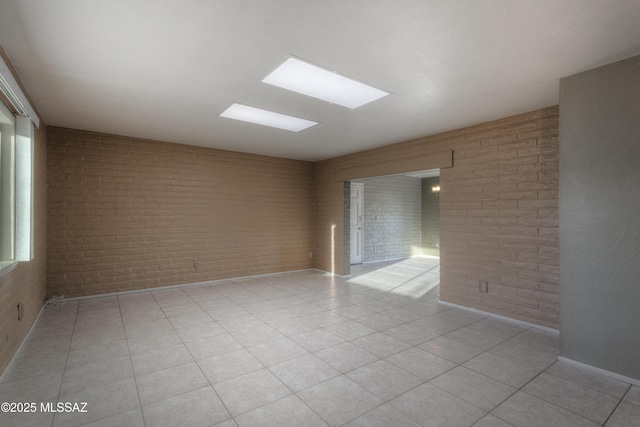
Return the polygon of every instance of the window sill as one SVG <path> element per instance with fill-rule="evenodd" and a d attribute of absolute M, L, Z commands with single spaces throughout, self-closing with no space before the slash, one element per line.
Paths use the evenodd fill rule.
<path fill-rule="evenodd" d="M 18 262 L 14 261 L 7 261 L 5 262 L 0 262 L 0 277 L 2 277 L 8 273 L 15 269 L 18 264 Z"/>

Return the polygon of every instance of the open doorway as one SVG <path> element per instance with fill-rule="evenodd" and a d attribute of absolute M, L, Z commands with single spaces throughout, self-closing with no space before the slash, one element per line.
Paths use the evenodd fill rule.
<path fill-rule="evenodd" d="M 439 284 L 439 216 L 439 169 L 408 174 L 354 180 L 345 184 L 345 208 L 350 213 L 344 217 L 348 222 L 345 226 L 345 251 L 349 252 L 350 275 L 374 282 L 378 281 L 380 286 L 398 290 L 422 286 L 427 278 L 430 284 Z M 419 280 L 415 279 L 424 276 Z"/>
<path fill-rule="evenodd" d="M 438 296 L 440 280 L 439 245 L 440 220 L 439 197 L 439 169 L 408 174 L 355 180 L 345 183 L 345 228 L 351 231 L 345 234 L 345 252 L 349 252 L 350 282 L 397 294 L 416 298 Z"/>
<path fill-rule="evenodd" d="M 350 182 L 345 191 L 345 206 L 350 214 L 344 216 L 349 218 L 346 230 L 350 230 L 348 247 L 344 250 L 350 249 L 350 265 L 399 259 L 422 255 L 439 256 L 440 215 L 439 210 L 439 169 L 406 175 L 401 175 L 355 180 Z"/>
<path fill-rule="evenodd" d="M 440 257 L 440 174 L 439 170 L 434 170 L 408 175 L 408 176 L 421 179 L 421 255 Z"/>

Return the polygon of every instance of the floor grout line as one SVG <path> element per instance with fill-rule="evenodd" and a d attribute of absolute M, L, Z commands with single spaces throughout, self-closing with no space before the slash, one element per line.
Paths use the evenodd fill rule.
<path fill-rule="evenodd" d="M 153 318 L 153 314 L 141 316 L 139 320 L 130 320 L 125 322 L 125 311 L 133 314 L 133 319 L 139 311 L 131 308 L 138 304 L 133 300 L 127 310 L 123 310 L 123 300 L 130 295 L 113 296 L 117 303 L 119 319 L 127 350 L 128 359 L 138 401 L 138 406 L 143 425 L 147 425 L 148 421 L 143 410 L 142 398 L 138 384 L 138 376 L 134 370 L 133 355 L 129 346 L 133 340 L 144 339 L 146 335 L 136 331 L 135 339 L 127 334 L 127 324 L 137 325 L 164 319 L 169 325 L 169 330 L 177 336 L 179 341 L 174 345 L 182 345 L 191 359 L 191 361 L 151 370 L 143 375 L 149 374 L 189 363 L 195 363 L 199 372 L 205 379 L 208 385 L 183 392 L 152 402 L 154 404 L 175 398 L 202 388 L 207 388 L 212 390 L 231 420 L 235 422 L 236 417 L 240 416 L 294 396 L 309 410 L 322 420 L 329 423 L 315 407 L 303 399 L 299 394 L 312 388 L 336 379 L 341 378 L 353 382 L 361 389 L 381 400 L 381 403 L 344 422 L 348 423 L 373 411 L 388 404 L 405 417 L 411 419 L 420 425 L 420 421 L 392 405 L 392 401 L 427 384 L 437 388 L 481 410 L 484 414 L 476 422 L 490 414 L 496 417 L 493 411 L 520 392 L 528 394 L 524 388 L 549 370 L 556 362 L 550 364 L 544 369 L 536 368 L 539 372 L 519 387 L 512 386 L 485 374 L 463 366 L 468 361 L 487 353 L 515 364 L 524 366 L 520 361 L 490 351 L 507 342 L 512 342 L 519 345 L 528 346 L 517 341 L 511 341 L 516 337 L 530 332 L 532 328 L 526 328 L 515 334 L 509 335 L 509 330 L 500 332 L 501 340 L 487 349 L 479 349 L 480 353 L 459 363 L 451 361 L 420 347 L 429 341 L 443 337 L 449 339 L 448 335 L 465 328 L 477 335 L 459 335 L 453 341 L 466 346 L 475 347 L 467 343 L 471 338 L 471 342 L 487 333 L 486 325 L 473 327 L 491 317 L 476 315 L 464 317 L 465 312 L 450 308 L 431 312 L 432 301 L 424 302 L 426 315 L 421 312 L 419 306 L 413 307 L 404 316 L 401 311 L 418 300 L 407 296 L 393 294 L 394 291 L 439 267 L 435 265 L 420 273 L 409 278 L 404 278 L 400 284 L 387 291 L 367 287 L 349 282 L 350 278 L 341 279 L 321 277 L 312 272 L 280 280 L 275 276 L 271 276 L 263 280 L 259 279 L 224 283 L 217 285 L 204 285 L 199 288 L 204 290 L 190 293 L 183 288 L 167 289 L 156 289 L 147 293 L 153 304 L 148 311 L 151 313 L 158 309 L 163 318 L 147 320 L 146 317 Z M 211 320 L 211 323 L 221 328 L 221 334 L 226 334 L 238 343 L 239 347 L 214 354 L 210 357 L 214 357 L 240 350 L 245 351 L 258 361 L 262 367 L 238 374 L 215 383 L 206 375 L 203 363 L 208 357 L 197 359 L 189 345 L 193 341 L 201 339 L 216 338 L 219 334 L 209 337 L 198 338 L 187 340 L 179 333 L 181 329 L 197 326 L 201 323 L 190 324 L 190 319 L 183 319 L 174 324 L 171 319 L 194 315 L 188 308 L 192 303 Z M 274 364 L 267 365 L 252 352 L 251 347 L 257 346 L 284 339 L 301 346 L 290 338 L 301 333 L 288 335 L 271 325 L 281 320 L 265 321 L 257 314 L 276 310 L 283 310 L 294 317 L 283 319 L 294 323 L 301 320 L 307 320 L 315 326 L 307 332 L 320 331 L 335 335 L 343 341 L 311 351 L 302 346 L 306 353 L 293 356 Z M 228 406 L 216 389 L 215 385 L 225 381 L 230 381 L 261 370 L 269 373 L 269 378 L 274 377 L 280 385 L 285 387 L 289 394 L 234 415 L 230 411 Z M 459 367 L 463 367 L 477 374 L 514 388 L 514 392 L 496 404 L 488 411 L 431 382 Z M 370 351 L 354 342 L 358 340 L 376 334 L 381 334 L 405 343 L 408 347 L 390 354 L 379 356 L 377 352 L 372 354 L 377 358 L 344 372 L 315 354 L 319 352 L 348 343 L 364 351 Z M 382 361 L 389 363 L 402 371 L 419 378 L 421 382 L 415 386 L 389 399 L 380 396 L 374 392 L 375 388 L 369 388 L 349 376 L 350 373 Z M 313 356 L 336 371 L 336 375 L 318 382 L 296 391 L 275 373 L 274 367 L 287 362 L 306 356 Z M 454 365 L 427 380 L 388 360 L 392 356 L 413 349 L 420 351 L 447 361 Z M 441 319 L 442 325 L 451 323 L 457 325 L 453 329 L 443 328 L 447 331 L 440 334 L 440 327 L 433 330 L 439 335 L 413 345 L 421 336 L 416 334 L 404 336 L 409 342 L 385 333 L 387 330 L 409 325 L 424 329 L 427 326 L 415 326 L 414 322 L 428 319 Z M 91 310 L 100 312 L 100 309 L 89 308 L 81 311 L 85 314 L 80 316 L 82 303 L 91 304 L 82 299 L 75 308 L 75 313 L 71 335 L 67 349 L 57 394 L 59 400 L 64 383 L 64 375 L 66 370 L 73 341 L 78 331 L 79 322 L 83 319 L 88 312 L 91 317 Z M 344 339 L 341 335 L 335 334 L 328 329 L 332 326 L 348 322 L 363 325 L 374 330 L 369 333 L 349 339 Z M 247 312 L 241 316 L 225 315 L 216 320 L 205 308 L 207 301 L 220 301 L 221 306 L 228 303 Z M 361 318 L 370 316 L 379 315 L 385 316 L 386 311 L 396 310 L 390 320 L 402 322 L 396 325 L 380 330 L 359 322 Z M 264 326 L 267 326 L 283 336 L 263 341 L 255 337 L 249 332 L 241 342 L 237 337 L 240 333 Z M 220 321 L 242 317 L 249 318 L 249 316 L 256 319 L 261 324 L 237 329 L 230 322 L 226 327 L 221 325 Z M 339 310 L 350 315 L 335 323 L 323 324 L 328 320 L 320 316 L 314 322 L 309 316 L 319 315 L 323 313 L 335 313 L 339 315 L 335 310 Z M 611 418 L 631 389 L 629 384 L 627 389 L 607 417 L 605 424 Z M 567 412 L 586 418 L 582 415 L 542 398 L 541 400 Z M 158 347 L 151 341 L 149 346 L 137 347 L 145 352 L 153 351 Z M 599 392 L 599 390 L 558 376 L 561 380 L 570 382 Z M 298 298 L 290 303 L 270 303 L 277 300 L 285 301 L 291 298 Z M 200 297 L 208 294 L 207 287 L 216 298 L 209 299 Z M 164 329 L 157 325 L 150 331 L 163 333 Z M 395 295 L 400 299 L 396 302 L 395 298 L 384 301 L 387 295 Z M 128 412 L 108 415 L 94 421 L 101 420 Z M 299 305 L 298 314 L 287 309 Z M 266 303 L 270 308 L 262 310 L 259 303 Z M 101 316 L 97 316 L 96 326 L 99 330 Z M 253 291 L 267 287 L 262 294 Z M 405 329 L 403 333 L 412 333 L 412 329 Z M 55 415 L 51 420 L 51 427 L 55 424 Z M 277 295 L 274 299 L 262 295 Z M 376 308 L 372 309 L 366 307 L 367 303 Z M 90 333 L 91 324 L 87 332 L 83 329 L 82 333 Z M 536 350 L 545 351 L 537 348 L 538 344 L 534 342 Z M 147 296 L 140 299 L 147 302 Z M 361 314 L 368 311 L 372 313 L 365 315 Z M 206 349 L 198 349 L 199 354 Z M 491 319 L 499 324 L 500 320 Z M 141 292 L 133 295 L 145 295 Z M 431 325 L 428 320 L 424 325 Z M 159 294 L 165 290 L 169 293 Z M 337 294 L 331 291 L 338 289 Z M 106 298 L 102 296 L 94 299 Z M 321 310 L 314 310 L 320 306 Z M 460 317 L 454 313 L 461 313 Z M 368 273 L 363 271 L 360 275 Z M 251 344 L 246 346 L 244 342 Z M 539 343 L 545 344 L 544 340 Z M 341 303 L 337 306 L 331 305 Z M 171 313 L 172 317 L 166 315 Z"/>

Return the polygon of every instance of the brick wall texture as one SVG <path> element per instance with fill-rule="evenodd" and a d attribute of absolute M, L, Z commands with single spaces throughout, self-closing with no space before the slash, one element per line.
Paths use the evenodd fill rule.
<path fill-rule="evenodd" d="M 442 300 L 558 329 L 558 110 L 556 106 L 453 131 L 314 163 L 315 267 L 340 274 L 344 272 L 342 245 L 335 244 L 343 241 L 343 187 L 338 177 L 350 168 L 383 165 L 387 162 L 409 159 L 449 150 L 453 150 L 453 167 L 441 170 L 440 217 L 441 295 Z M 479 293 L 479 281 L 488 281 L 489 293 Z"/>
<path fill-rule="evenodd" d="M 312 164 L 307 162 L 247 154 L 50 127 L 48 139 L 47 293 L 72 297 L 311 268 L 314 260 L 307 254 L 313 250 Z"/>
<path fill-rule="evenodd" d="M 400 176 L 361 180 L 364 185 L 363 222 L 363 253 L 365 262 L 408 257 L 419 253 L 422 241 L 421 230 L 421 180 L 417 178 Z"/>
<path fill-rule="evenodd" d="M 68 296 L 88 295 L 315 267 L 342 275 L 348 269 L 344 249 L 344 183 L 337 178 L 351 168 L 379 165 L 453 150 L 453 167 L 441 170 L 440 217 L 441 299 L 554 328 L 558 328 L 558 107 L 551 107 L 508 118 L 320 162 L 311 163 L 49 127 L 47 164 L 48 172 L 47 291 Z M 479 293 L 478 281 L 488 281 L 489 293 Z"/>

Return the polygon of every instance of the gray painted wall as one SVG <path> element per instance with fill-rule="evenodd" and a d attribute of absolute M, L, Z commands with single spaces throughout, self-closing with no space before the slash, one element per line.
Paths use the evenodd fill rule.
<path fill-rule="evenodd" d="M 401 176 L 378 178 L 357 181 L 364 183 L 363 224 L 364 228 L 363 245 L 364 262 L 407 257 L 418 254 L 422 243 L 421 224 L 421 179 L 417 178 Z"/>
<path fill-rule="evenodd" d="M 640 56 L 560 79 L 560 307 L 560 356 L 640 380 Z"/>
<path fill-rule="evenodd" d="M 440 196 L 432 191 L 433 186 L 439 185 L 440 177 L 434 177 L 430 178 L 422 178 L 422 188 L 422 253 L 426 255 L 439 256 L 440 222 Z"/>

